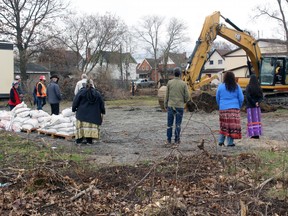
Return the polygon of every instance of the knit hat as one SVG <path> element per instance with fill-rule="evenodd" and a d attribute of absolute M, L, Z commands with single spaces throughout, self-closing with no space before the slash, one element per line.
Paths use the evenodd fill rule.
<path fill-rule="evenodd" d="M 16 86 L 14 85 L 18 84 L 20 83 L 16 80 L 14 80 L 12 84 L 12 86 Z"/>

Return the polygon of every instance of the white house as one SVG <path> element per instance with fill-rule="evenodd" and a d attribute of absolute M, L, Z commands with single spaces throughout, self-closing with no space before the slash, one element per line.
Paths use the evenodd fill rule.
<path fill-rule="evenodd" d="M 233 71 L 236 77 L 246 77 L 249 73 L 247 63 L 247 57 L 246 53 L 243 49 L 239 48 L 236 49 L 230 52 L 225 55 L 225 71 L 229 71 L 227 70 Z M 274 56 L 287 55 L 287 52 L 285 42 L 275 39 L 259 39 L 258 41 L 258 45 L 260 49 L 262 56 Z"/>
<path fill-rule="evenodd" d="M 226 62 L 225 59 L 225 54 L 229 52 L 231 50 L 221 49 L 216 49 L 209 55 L 208 59 L 204 65 L 204 69 L 202 73 L 202 77 L 203 75 L 207 75 L 210 77 L 216 74 L 221 81 L 222 79 L 222 73 L 225 69 Z M 219 82 L 220 81 L 214 80 L 213 79 L 212 83 L 218 84 Z"/>
<path fill-rule="evenodd" d="M 123 80 L 128 79 L 126 80 L 131 80 L 136 79 L 136 71 L 137 63 L 130 53 L 124 53 L 120 54 L 119 52 L 109 52 L 103 51 L 102 50 L 101 55 L 99 62 L 96 66 L 92 72 L 93 73 L 97 73 L 97 70 L 101 68 L 105 70 L 110 72 L 110 76 L 112 79 Z"/>

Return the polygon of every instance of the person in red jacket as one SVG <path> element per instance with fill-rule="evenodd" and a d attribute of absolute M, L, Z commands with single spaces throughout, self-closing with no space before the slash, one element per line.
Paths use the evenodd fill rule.
<path fill-rule="evenodd" d="M 17 89 L 19 86 L 19 82 L 17 81 L 13 81 L 12 87 L 10 91 L 9 101 L 8 102 L 10 109 L 11 110 L 17 105 L 21 103 L 21 100 L 18 92 Z"/>

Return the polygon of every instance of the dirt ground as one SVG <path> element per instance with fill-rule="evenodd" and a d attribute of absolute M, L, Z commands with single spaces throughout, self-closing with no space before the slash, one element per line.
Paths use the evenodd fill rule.
<path fill-rule="evenodd" d="M 203 112 L 185 113 L 182 126 L 181 145 L 175 149 L 163 147 L 166 136 L 166 112 L 161 112 L 160 107 L 137 107 L 108 107 L 101 131 L 101 140 L 91 145 L 76 145 L 74 140 L 66 140 L 62 138 L 52 138 L 48 135 L 20 132 L 20 136 L 52 148 L 55 152 L 60 151 L 77 152 L 87 156 L 87 162 L 93 165 L 93 169 L 83 169 L 72 161 L 55 160 L 40 164 L 32 170 L 26 170 L 7 167 L 1 170 L 2 178 L 14 183 L 4 189 L 0 200 L 1 206 L 0 215 L 126 215 L 163 215 L 168 216 L 177 215 L 181 216 L 194 215 L 221 215 L 225 216 L 238 215 L 287 215 L 287 199 L 275 196 L 267 196 L 268 192 L 287 188 L 287 181 L 283 178 L 260 178 L 259 159 L 252 151 L 262 148 L 267 148 L 275 151 L 287 146 L 287 132 L 288 110 L 279 110 L 275 112 L 263 113 L 262 120 L 264 127 L 264 135 L 258 140 L 251 140 L 245 136 L 246 113 L 242 113 L 243 136 L 242 140 L 236 140 L 236 147 L 221 147 L 217 146 L 218 126 L 218 112 L 207 113 Z M 204 139 L 204 151 L 197 147 Z M 237 157 L 231 157 L 235 152 Z"/>
<path fill-rule="evenodd" d="M 74 143 L 74 140 L 67 140 L 59 138 L 51 138 L 50 136 L 33 133 L 32 134 L 20 133 L 21 136 L 33 139 L 39 139 L 39 142 L 48 142 L 57 152 L 57 146 L 63 145 L 71 147 L 72 151 L 76 151 L 83 152 L 93 159 L 96 163 L 101 164 L 119 165 L 128 164 L 135 164 L 141 161 L 159 160 L 166 157 L 170 153 L 171 149 L 163 146 L 166 139 L 166 117 L 167 113 L 161 111 L 159 106 L 153 107 L 108 107 L 101 130 L 101 140 L 90 145 L 83 144 L 79 146 Z M 242 112 L 242 140 L 235 140 L 236 147 L 232 148 L 222 147 L 218 147 L 217 142 L 219 125 L 218 118 L 218 110 L 211 113 L 206 113 L 202 111 L 196 112 L 185 112 L 182 125 L 181 145 L 177 148 L 183 155 L 193 155 L 202 150 L 197 147 L 204 139 L 204 148 L 212 154 L 227 154 L 245 152 L 250 152 L 255 149 L 262 148 L 276 149 L 288 146 L 287 138 L 288 134 L 288 110 L 277 110 L 276 112 L 262 113 L 262 120 L 264 133 L 259 140 L 250 139 L 246 137 L 246 113 Z"/>

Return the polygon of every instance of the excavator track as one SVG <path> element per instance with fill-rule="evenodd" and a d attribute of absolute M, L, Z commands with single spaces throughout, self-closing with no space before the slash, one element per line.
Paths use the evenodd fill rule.
<path fill-rule="evenodd" d="M 280 106 L 287 107 L 288 109 L 288 92 L 274 92 L 272 93 L 264 93 L 264 102 L 265 102 L 270 105 Z"/>

